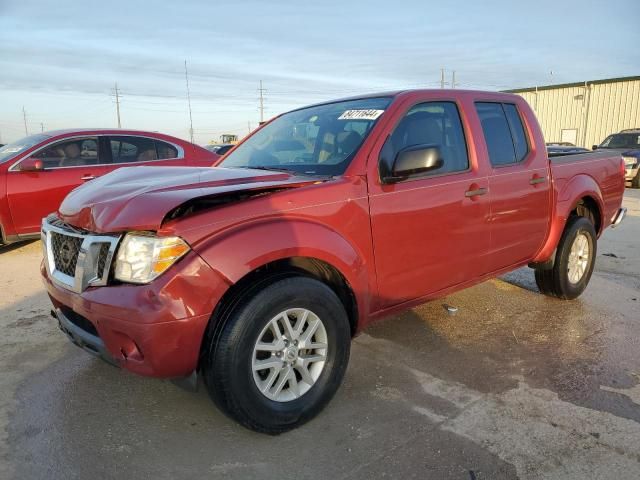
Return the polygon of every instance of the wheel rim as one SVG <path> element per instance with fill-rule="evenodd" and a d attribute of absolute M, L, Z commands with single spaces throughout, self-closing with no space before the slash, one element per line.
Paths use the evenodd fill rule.
<path fill-rule="evenodd" d="M 568 265 L 568 278 L 571 283 L 574 284 L 578 283 L 584 276 L 589 264 L 590 258 L 590 251 L 589 240 L 586 234 L 580 232 L 575 238 L 572 244 L 569 256 Z"/>
<path fill-rule="evenodd" d="M 316 382 L 325 367 L 328 345 L 326 329 L 320 318 L 309 310 L 301 308 L 293 308 L 281 312 L 270 320 L 259 335 L 253 349 L 252 362 L 253 379 L 259 391 L 269 399 L 280 402 L 292 401 L 307 393 Z"/>

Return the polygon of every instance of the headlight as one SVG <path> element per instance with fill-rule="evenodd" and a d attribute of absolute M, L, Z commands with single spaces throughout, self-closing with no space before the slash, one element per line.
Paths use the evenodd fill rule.
<path fill-rule="evenodd" d="M 629 168 L 634 168 L 638 162 L 638 161 L 639 160 L 634 157 L 628 157 L 627 156 L 623 157 L 623 159 L 624 162 L 626 167 Z"/>
<path fill-rule="evenodd" d="M 126 234 L 118 250 L 115 269 L 115 278 L 124 282 L 147 284 L 160 275 L 190 250 L 189 246 L 180 237 L 156 237 L 148 235 L 134 234 Z"/>

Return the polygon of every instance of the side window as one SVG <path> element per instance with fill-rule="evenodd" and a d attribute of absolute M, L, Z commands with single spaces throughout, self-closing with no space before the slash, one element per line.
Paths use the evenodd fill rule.
<path fill-rule="evenodd" d="M 59 142 L 49 146 L 33 154 L 32 157 L 41 159 L 45 168 L 50 168 L 80 166 L 96 165 L 100 163 L 98 155 L 98 142 L 96 137 L 89 137 L 87 138 L 76 139 Z"/>
<path fill-rule="evenodd" d="M 517 162 L 523 161 L 529 151 L 529 148 L 526 135 L 522 121 L 515 104 L 503 104 L 513 140 L 516 157 Z"/>
<path fill-rule="evenodd" d="M 178 151 L 173 145 L 160 141 L 156 140 L 155 142 L 158 158 L 159 159 L 173 159 L 178 157 Z"/>
<path fill-rule="evenodd" d="M 138 137 L 131 137 L 127 136 L 119 137 L 111 136 L 110 143 L 113 163 L 123 163 L 144 162 L 158 159 L 155 142 L 153 139 Z"/>
<path fill-rule="evenodd" d="M 526 136 L 522 122 L 515 105 L 490 102 L 476 102 L 476 109 L 480 119 L 489 155 L 490 162 L 494 166 L 508 165 L 522 161 L 526 156 L 529 150 Z"/>
<path fill-rule="evenodd" d="M 415 106 L 411 108 L 397 126 L 390 138 L 394 156 L 404 148 L 416 145 L 422 145 L 439 146 L 445 166 L 433 172 L 436 174 L 461 171 L 469 169 L 469 163 L 466 143 L 459 113 L 456 104 L 452 102 L 427 102 Z"/>

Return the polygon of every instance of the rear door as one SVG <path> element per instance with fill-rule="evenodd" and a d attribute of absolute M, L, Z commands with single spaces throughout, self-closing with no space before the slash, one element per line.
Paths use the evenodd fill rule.
<path fill-rule="evenodd" d="M 531 128 L 526 123 L 524 116 L 516 104 L 506 102 L 476 101 L 475 106 L 482 127 L 488 160 L 491 167 L 489 186 L 491 193 L 491 236 L 490 272 L 532 260 L 546 238 L 550 220 L 550 189 L 549 164 L 544 147 L 534 148 L 531 139 Z"/>
<path fill-rule="evenodd" d="M 111 156 L 112 164 L 109 170 L 114 170 L 121 167 L 132 166 L 141 166 L 145 165 L 154 166 L 186 166 L 187 164 L 184 158 L 184 150 L 180 147 L 176 145 L 149 137 L 144 137 L 125 135 L 120 136 L 110 135 L 108 138 L 109 152 Z"/>
<path fill-rule="evenodd" d="M 427 100 L 407 106 L 392 132 L 382 147 L 374 151 L 376 168 L 368 171 L 371 224 L 380 299 L 378 307 L 383 308 L 430 295 L 448 287 L 468 281 L 484 273 L 487 267 L 487 255 L 490 245 L 488 178 L 486 166 L 478 164 L 468 122 L 461 104 L 455 100 L 444 99 L 440 101 Z M 439 146 L 445 166 L 424 176 L 389 184 L 381 183 L 377 169 L 380 150 L 392 148 L 394 158 L 401 149 L 419 144 Z"/>
<path fill-rule="evenodd" d="M 42 218 L 57 210 L 61 202 L 72 189 L 105 173 L 107 168 L 103 163 L 103 153 L 98 136 L 85 136 L 53 142 L 33 153 L 29 158 L 41 159 L 45 169 L 41 171 L 20 171 L 19 163 L 11 168 L 7 176 L 7 196 L 16 231 L 20 236 L 39 232 Z"/>

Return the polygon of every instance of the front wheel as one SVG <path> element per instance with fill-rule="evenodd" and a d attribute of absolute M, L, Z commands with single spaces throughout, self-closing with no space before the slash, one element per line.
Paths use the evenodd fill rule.
<path fill-rule="evenodd" d="M 261 290 L 242 299 L 228 316 L 217 340 L 207 351 L 203 366 L 204 379 L 211 396 L 218 406 L 228 415 L 250 429 L 271 434 L 277 434 L 294 428 L 316 416 L 335 394 L 343 378 L 349 358 L 350 342 L 350 326 L 344 307 L 334 292 L 323 283 L 307 277 L 293 277 L 276 281 Z"/>
<path fill-rule="evenodd" d="M 571 217 L 568 221 L 558 246 L 553 269 L 536 269 L 535 274 L 536 283 L 543 294 L 563 299 L 573 299 L 578 297 L 584 290 L 588 284 L 592 274 L 595 263 L 597 241 L 595 229 L 591 221 L 585 217 Z"/>

